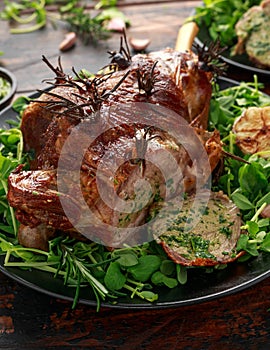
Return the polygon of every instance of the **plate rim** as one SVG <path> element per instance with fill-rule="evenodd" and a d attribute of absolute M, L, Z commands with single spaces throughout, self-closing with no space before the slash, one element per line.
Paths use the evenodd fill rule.
<path fill-rule="evenodd" d="M 172 308 L 176 308 L 195 305 L 216 300 L 222 298 L 235 294 L 247 289 L 270 277 L 270 266 L 268 270 L 250 279 L 239 284 L 219 292 L 215 292 L 206 295 L 193 298 L 175 301 L 152 302 L 143 302 L 133 303 L 119 302 L 114 304 L 109 302 L 103 301 L 100 302 L 100 306 L 104 308 L 142 310 L 152 310 Z M 35 291 L 54 298 L 72 302 L 74 300 L 71 296 L 46 289 L 25 279 L 10 271 L 12 268 L 7 268 L 2 265 L 4 257 L 0 256 L 0 271 L 5 275 L 21 285 Z M 78 304 L 93 306 L 97 306 L 97 301 L 93 299 L 87 299 L 83 297 L 79 297 Z M 62 280 L 58 278 L 58 280 L 62 282 Z"/>

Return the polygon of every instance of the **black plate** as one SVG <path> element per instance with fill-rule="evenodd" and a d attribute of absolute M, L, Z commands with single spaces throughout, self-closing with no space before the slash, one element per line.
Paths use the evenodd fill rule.
<path fill-rule="evenodd" d="M 262 69 L 257 67 L 251 62 L 246 54 L 238 55 L 231 57 L 230 55 L 231 47 L 227 47 L 229 48 L 223 52 L 221 57 L 225 63 L 226 62 L 230 68 L 241 75 L 242 80 L 246 80 L 253 81 L 252 76 L 256 74 L 261 81 L 269 80 L 270 76 L 270 70 Z M 200 46 L 206 45 L 206 47 L 213 41 L 210 36 L 207 27 L 204 25 L 200 25 L 199 32 L 194 40 L 196 44 Z M 240 68 L 240 73 L 239 71 Z"/>
<path fill-rule="evenodd" d="M 211 273 L 205 273 L 204 270 L 196 269 L 188 269 L 188 281 L 185 285 L 177 287 L 173 289 L 158 288 L 159 300 L 154 303 L 150 303 L 137 298 L 131 299 L 127 297 L 118 298 L 118 304 L 111 304 L 107 302 L 102 303 L 103 306 L 124 309 L 150 309 L 176 307 L 200 303 L 218 298 L 238 292 L 251 286 L 270 276 L 270 254 L 260 254 L 258 257 L 244 263 L 233 263 L 223 270 L 216 270 Z M 42 271 L 34 270 L 30 271 L 24 270 L 14 267 L 4 267 L 4 257 L 0 255 L 0 271 L 22 284 L 33 289 L 44 293 L 51 296 L 67 300 L 73 300 L 75 290 L 64 285 L 62 279 L 53 277 L 53 275 Z M 95 296 L 90 288 L 82 288 L 79 302 L 88 305 L 96 306 Z M 0 113 L 0 127 L 5 126 L 5 120 L 10 119 L 15 117 L 15 113 L 10 106 Z M 228 79 L 220 79 L 220 88 L 226 88 L 237 84 L 236 82 Z M 35 97 L 35 94 L 30 97 Z"/>

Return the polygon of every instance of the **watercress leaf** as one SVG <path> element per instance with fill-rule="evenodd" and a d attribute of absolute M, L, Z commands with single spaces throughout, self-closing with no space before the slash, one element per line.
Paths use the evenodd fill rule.
<path fill-rule="evenodd" d="M 124 251 L 117 251 L 116 249 L 114 256 L 114 257 L 118 257 L 117 261 L 121 266 L 126 267 L 133 266 L 137 264 L 138 264 L 138 259 L 136 255 L 136 254 L 131 251 L 130 252 Z"/>
<path fill-rule="evenodd" d="M 113 291 L 116 290 L 120 290 L 124 285 L 126 281 L 126 277 L 125 276 L 122 272 L 120 266 L 120 264 L 116 261 L 112 262 L 111 262 L 107 270 L 104 278 L 104 282 L 107 288 Z"/>
<path fill-rule="evenodd" d="M 25 250 L 21 250 L 15 249 L 14 254 L 15 252 L 16 256 L 22 258 L 24 260 L 30 262 L 28 261 L 35 260 L 35 257 L 38 257 L 38 255 L 35 255 L 31 252 L 27 250 L 27 247 Z"/>
<path fill-rule="evenodd" d="M 125 22 L 126 26 L 128 26 L 130 25 L 130 21 L 129 20 L 125 15 L 124 13 L 119 10 L 115 7 L 111 7 L 106 9 L 101 12 L 96 16 L 96 20 L 101 23 L 105 21 L 108 21 L 114 18 L 120 18 Z"/>
<path fill-rule="evenodd" d="M 236 249 L 238 250 L 236 251 L 246 250 L 246 247 L 249 239 L 248 235 L 244 234 L 241 234 L 238 240 Z"/>
<path fill-rule="evenodd" d="M 226 193 L 227 193 L 227 190 L 228 184 L 234 180 L 234 177 L 232 173 L 227 173 L 229 174 L 225 174 L 220 177 L 219 181 L 219 185 L 222 190 Z"/>
<path fill-rule="evenodd" d="M 255 198 L 259 191 L 264 189 L 267 187 L 268 183 L 267 179 L 264 173 L 263 167 L 258 163 L 254 162 L 250 164 L 246 164 L 239 169 L 239 183 L 242 190 L 243 191 L 253 195 Z"/>
<path fill-rule="evenodd" d="M 12 107 L 16 112 L 20 114 L 26 107 L 31 99 L 27 97 L 23 96 L 19 97 L 13 102 Z"/>
<path fill-rule="evenodd" d="M 20 135 L 17 133 L 14 132 L 10 133 L 9 137 L 8 135 L 7 142 L 10 144 L 16 144 L 20 139 Z"/>
<path fill-rule="evenodd" d="M 13 234 L 14 232 L 14 231 L 13 227 L 2 224 L 0 224 L 0 230 L 5 232 L 8 233 Z"/>
<path fill-rule="evenodd" d="M 252 256 L 257 256 L 259 255 L 257 243 L 255 242 L 250 242 L 248 241 L 246 246 L 245 251 L 249 253 Z"/>
<path fill-rule="evenodd" d="M 252 237 L 256 235 L 256 234 L 259 230 L 258 224 L 256 222 L 252 221 L 247 221 L 246 224 L 247 229 L 249 233 Z"/>
<path fill-rule="evenodd" d="M 151 275 L 160 268 L 161 260 L 158 256 L 154 255 L 144 255 L 146 256 L 141 256 L 138 260 L 138 264 L 134 266 L 129 267 L 128 270 L 131 274 L 133 278 L 141 282 L 145 282 L 149 279 L 150 279 Z"/>
<path fill-rule="evenodd" d="M 0 250 L 4 252 L 6 252 L 11 249 L 13 248 L 13 244 L 12 243 L 7 241 L 4 238 L 3 240 L 0 236 Z"/>
<path fill-rule="evenodd" d="M 211 122 L 215 125 L 217 125 L 219 121 L 219 116 L 221 112 L 221 110 L 219 104 L 216 100 L 212 99 L 214 100 L 211 100 L 210 108 L 211 114 L 210 113 L 211 117 Z"/>
<path fill-rule="evenodd" d="M 172 275 L 175 271 L 175 265 L 173 261 L 169 260 L 168 261 L 167 259 L 162 261 L 160 266 L 160 270 L 163 274 L 168 276 Z"/>
<path fill-rule="evenodd" d="M 270 219 L 268 218 L 264 218 L 259 220 L 258 219 L 257 225 L 258 223 L 258 227 L 262 228 L 263 227 L 267 227 L 270 223 Z"/>
<path fill-rule="evenodd" d="M 251 257 L 251 255 L 247 253 L 243 255 L 238 258 L 238 262 L 244 263 L 244 262 L 248 261 Z"/>
<path fill-rule="evenodd" d="M 153 302 L 157 300 L 158 300 L 158 294 L 154 293 L 150 291 L 144 291 L 140 292 L 141 297 L 151 302 Z"/>
<path fill-rule="evenodd" d="M 260 231 L 256 236 L 257 243 L 258 242 L 262 242 L 264 240 L 266 236 L 266 232 L 264 231 Z"/>
<path fill-rule="evenodd" d="M 59 11 L 62 12 L 62 13 L 71 11 L 77 4 L 78 2 L 78 0 L 69 0 L 68 3 L 60 7 Z"/>
<path fill-rule="evenodd" d="M 47 259 L 48 262 L 60 262 L 61 260 L 61 256 L 59 255 L 54 254 L 52 251 L 49 251 L 49 253 Z"/>
<path fill-rule="evenodd" d="M 184 266 L 178 264 L 177 266 L 176 264 L 177 278 L 178 282 L 183 285 L 184 284 L 187 282 L 187 268 Z"/>
<path fill-rule="evenodd" d="M 247 197 L 242 194 L 238 192 L 234 192 L 231 196 L 231 197 L 233 201 L 239 209 L 243 210 L 247 210 L 255 208 L 254 207 L 254 206 Z"/>
<path fill-rule="evenodd" d="M 270 204 L 270 192 L 266 193 L 262 198 L 259 198 L 261 199 L 257 201 L 256 206 L 259 207 L 265 203 L 268 204 Z"/>
<path fill-rule="evenodd" d="M 101 0 L 95 5 L 95 9 L 99 9 L 103 7 L 107 7 L 116 6 L 117 4 L 117 0 Z"/>
<path fill-rule="evenodd" d="M 270 233 L 266 234 L 266 235 L 263 241 L 260 246 L 260 249 L 263 251 L 270 252 Z"/>
<path fill-rule="evenodd" d="M 175 278 L 172 278 L 165 275 L 159 271 L 156 271 L 152 276 L 150 281 L 156 285 L 164 285 L 170 288 L 173 288 L 177 286 L 178 282 Z"/>

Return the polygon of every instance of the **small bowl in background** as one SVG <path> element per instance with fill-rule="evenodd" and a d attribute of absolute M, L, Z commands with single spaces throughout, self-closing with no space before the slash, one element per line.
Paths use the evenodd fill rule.
<path fill-rule="evenodd" d="M 0 67 L 0 78 L 4 78 L 6 80 L 10 83 L 10 89 L 6 95 L 1 98 L 0 96 L 0 110 L 4 109 L 11 101 L 16 91 L 17 87 L 17 80 L 13 73 L 2 67 Z M 0 95 L 1 97 L 1 93 Z"/>

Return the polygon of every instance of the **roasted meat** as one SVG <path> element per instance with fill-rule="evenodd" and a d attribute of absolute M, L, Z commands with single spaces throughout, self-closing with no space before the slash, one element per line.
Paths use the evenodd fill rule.
<path fill-rule="evenodd" d="M 270 39 L 269 35 L 270 15 L 270 0 L 265 0 L 258 6 L 254 6 L 249 9 L 240 19 L 237 23 L 235 27 L 236 33 L 238 38 L 238 42 L 234 50 L 234 54 L 241 54 L 246 53 L 249 57 L 251 61 L 256 64 L 256 66 L 263 68 L 270 68 Z"/>
<path fill-rule="evenodd" d="M 206 131 L 211 91 L 212 73 L 202 69 L 197 56 L 191 52 L 181 53 L 170 49 L 144 55 L 140 54 L 131 58 L 126 51 L 120 55 L 111 52 L 113 60 L 94 77 L 88 78 L 79 76 L 74 70 L 75 78 L 66 75 L 61 66 L 54 67 L 44 58 L 46 62 L 56 75 L 53 88 L 42 93 L 38 99 L 30 104 L 24 113 L 21 126 L 26 151 L 35 151 L 30 170 L 24 170 L 20 167 L 10 175 L 8 198 L 10 205 L 16 208 L 16 216 L 21 223 L 19 237 L 21 244 L 46 249 L 47 240 L 56 234 L 62 233 L 86 237 L 112 247 L 118 247 L 125 243 L 132 244 L 142 243 L 148 238 L 149 230 L 143 229 L 154 212 L 162 212 L 163 204 L 180 197 L 184 193 L 192 193 L 206 184 L 213 170 L 219 162 L 222 151 L 219 133 Z M 40 239 L 29 239 L 30 234 Z"/>

